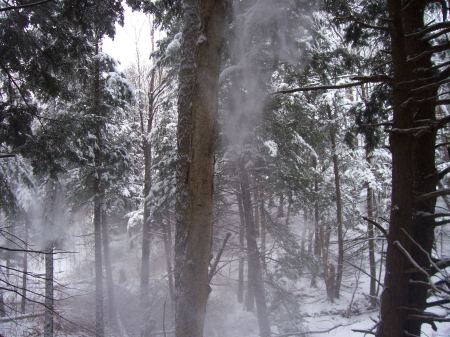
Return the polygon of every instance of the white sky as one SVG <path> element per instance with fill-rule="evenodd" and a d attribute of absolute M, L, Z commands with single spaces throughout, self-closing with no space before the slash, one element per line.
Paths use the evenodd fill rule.
<path fill-rule="evenodd" d="M 113 57 L 120 62 L 120 69 L 123 70 L 136 62 L 137 56 L 137 52 L 136 48 L 138 48 L 140 59 L 142 64 L 149 59 L 151 46 L 150 45 L 150 21 L 148 16 L 139 12 L 133 12 L 130 7 L 125 5 L 124 20 L 124 26 L 116 25 L 116 34 L 114 40 L 106 37 L 103 42 L 103 51 Z"/>

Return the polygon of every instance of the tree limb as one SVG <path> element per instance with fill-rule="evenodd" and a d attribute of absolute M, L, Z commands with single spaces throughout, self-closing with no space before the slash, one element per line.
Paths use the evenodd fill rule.
<path fill-rule="evenodd" d="M 351 78 L 357 82 L 352 82 L 343 84 L 333 85 L 309 86 L 296 88 L 277 91 L 272 93 L 273 95 L 280 94 L 288 94 L 297 92 L 312 91 L 322 90 L 339 89 L 343 89 L 352 87 L 359 86 L 366 83 L 374 83 L 387 82 L 391 81 L 391 78 L 385 75 L 373 75 L 375 76 L 361 77 L 353 77 Z"/>
<path fill-rule="evenodd" d="M 424 201 L 428 199 L 434 198 L 442 196 L 445 196 L 450 194 L 450 188 L 445 188 L 447 189 L 443 189 L 427 193 L 421 195 L 416 198 L 417 201 Z"/>
<path fill-rule="evenodd" d="M 224 250 L 228 241 L 231 236 L 231 233 L 227 233 L 225 238 L 222 244 L 221 248 L 218 253 L 209 272 L 208 278 L 209 276 L 209 282 L 213 281 L 212 280 L 212 279 L 216 273 L 217 267 L 219 263 Z"/>
<path fill-rule="evenodd" d="M 386 229 L 384 228 L 379 224 L 373 220 L 369 218 L 363 216 L 362 218 L 372 224 L 383 233 L 386 238 L 388 235 L 388 233 Z"/>
<path fill-rule="evenodd" d="M 54 1 L 55 0 L 42 0 L 44 1 L 39 1 L 27 4 L 21 5 L 11 6 L 0 8 L 0 12 L 5 12 L 7 11 L 21 9 L 35 6 L 43 4 Z"/>

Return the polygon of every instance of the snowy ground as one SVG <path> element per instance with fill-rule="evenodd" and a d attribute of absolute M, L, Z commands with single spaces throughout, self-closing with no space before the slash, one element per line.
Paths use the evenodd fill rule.
<path fill-rule="evenodd" d="M 289 295 L 288 301 L 297 305 L 295 312 L 288 312 L 289 307 L 283 304 L 276 306 L 271 298 L 269 309 L 271 313 L 273 337 L 303 336 L 328 337 L 361 337 L 365 334 L 353 330 L 367 330 L 373 327 L 378 317 L 378 309 L 370 309 L 368 299 L 369 277 L 347 266 L 340 299 L 331 304 L 326 298 L 325 286 L 322 278 L 317 276 L 317 287 L 311 287 L 311 277 L 307 272 L 298 280 L 283 279 L 282 286 Z M 164 258 L 157 245 L 153 246 L 152 275 L 159 275 L 152 279 L 150 292 L 152 296 L 151 309 L 146 314 L 138 310 L 139 299 L 137 295 L 139 275 L 138 253 L 136 249 L 131 249 L 119 239 L 112 243 L 112 255 L 119 267 L 115 268 L 117 305 L 122 324 L 128 333 L 110 331 L 108 337 L 140 337 L 140 331 L 136 327 L 143 321 L 151 327 L 155 337 L 163 335 L 163 327 L 169 337 L 173 337 L 172 314 L 170 300 L 167 295 L 167 285 Z M 214 280 L 208 306 L 205 328 L 205 337 L 258 337 L 257 321 L 254 312 L 247 312 L 237 301 L 236 261 L 225 268 Z M 56 337 L 91 337 L 94 326 L 94 302 L 92 276 L 92 266 L 86 262 L 75 261 L 69 266 L 71 270 L 60 282 L 71 287 L 59 289 L 58 294 L 59 298 L 67 298 L 56 303 L 57 311 L 65 318 L 55 317 Z M 42 336 L 43 316 L 33 318 L 0 323 L 0 337 L 27 337 Z M 424 324 L 422 336 L 433 337 L 450 337 L 450 323 L 437 323 L 438 331 L 433 331 L 430 326 Z M 27 314 L 42 314 L 42 306 L 29 304 Z M 18 305 L 19 297 L 8 295 L 6 304 L 10 307 Z M 450 253 L 450 242 L 447 237 L 444 248 Z M 273 288 L 268 284 L 268 293 L 273 293 Z M 42 291 L 42 285 L 36 285 L 36 290 Z M 355 256 L 353 262 L 363 260 Z M 57 267 L 63 270 L 67 265 Z M 435 312 L 444 315 L 448 312 Z"/>

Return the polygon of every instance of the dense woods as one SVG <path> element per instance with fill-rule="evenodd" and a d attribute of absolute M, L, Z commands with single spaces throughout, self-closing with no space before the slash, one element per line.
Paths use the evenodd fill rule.
<path fill-rule="evenodd" d="M 0 336 L 195 337 L 375 336 L 380 337 L 448 336 L 450 332 L 450 138 L 449 134 L 450 2 L 446 0 L 194 0 L 176 1 L 154 0 L 3 0 L 0 9 Z M 130 26 L 134 33 L 134 57 L 114 58 L 125 47 L 114 37 Z M 130 15 L 139 15 L 144 23 L 133 22 Z"/>

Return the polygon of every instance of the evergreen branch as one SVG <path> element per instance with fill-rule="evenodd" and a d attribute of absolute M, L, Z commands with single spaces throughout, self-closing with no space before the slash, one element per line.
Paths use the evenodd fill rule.
<path fill-rule="evenodd" d="M 342 89 L 358 86 L 366 83 L 370 83 L 391 82 L 391 77 L 384 75 L 376 75 L 372 76 L 355 76 L 350 79 L 357 81 L 343 84 L 332 85 L 310 86 L 296 88 L 277 91 L 272 93 L 273 95 L 280 94 L 288 94 L 297 92 L 314 91 L 319 90 Z"/>
<path fill-rule="evenodd" d="M 414 62 L 419 60 L 424 57 L 432 54 L 446 51 L 450 49 L 450 43 L 446 43 L 444 44 L 433 46 L 419 54 L 414 56 L 410 57 L 407 58 L 407 62 Z"/>
<path fill-rule="evenodd" d="M 0 12 L 6 12 L 6 11 L 22 9 L 31 7 L 43 4 L 54 1 L 55 0 L 42 0 L 44 1 L 39 1 L 32 3 L 22 5 L 10 6 L 2 8 L 0 8 Z"/>
<path fill-rule="evenodd" d="M 354 16 L 352 15 L 350 15 L 346 17 L 336 17 L 336 19 L 349 19 L 356 23 L 362 27 L 370 29 L 380 30 L 384 31 L 388 31 L 390 27 L 386 26 L 381 26 L 370 24 L 366 22 L 360 20 Z"/>

